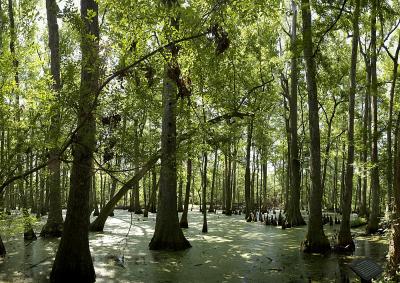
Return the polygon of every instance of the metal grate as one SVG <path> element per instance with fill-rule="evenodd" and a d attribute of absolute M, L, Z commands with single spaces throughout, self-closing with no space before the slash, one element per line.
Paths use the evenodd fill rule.
<path fill-rule="evenodd" d="M 370 259 L 360 259 L 362 260 L 357 260 L 353 261 L 350 265 L 350 268 L 362 279 L 368 281 L 370 281 L 380 275 L 383 271 L 382 267 Z"/>

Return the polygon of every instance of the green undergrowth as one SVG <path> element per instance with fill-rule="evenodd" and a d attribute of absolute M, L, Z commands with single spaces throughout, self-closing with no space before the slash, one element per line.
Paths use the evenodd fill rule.
<path fill-rule="evenodd" d="M 367 224 L 368 222 L 369 221 L 365 218 L 361 217 L 357 217 L 357 218 L 351 221 L 351 228 L 356 228 Z"/>
<path fill-rule="evenodd" d="M 0 212 L 0 235 L 5 238 L 14 236 L 20 234 L 24 232 L 24 226 L 29 223 L 34 226 L 36 225 L 38 221 L 36 217 L 32 215 L 28 217 L 23 217 L 22 213 L 18 211 L 17 211 L 9 215 L 3 212 Z"/>

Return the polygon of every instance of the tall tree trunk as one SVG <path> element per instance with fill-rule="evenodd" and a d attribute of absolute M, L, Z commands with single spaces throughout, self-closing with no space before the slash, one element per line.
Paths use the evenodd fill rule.
<path fill-rule="evenodd" d="M 177 183 L 176 156 L 176 114 L 177 92 L 177 83 L 180 70 L 177 59 L 179 47 L 172 46 L 170 50 L 171 54 L 169 61 L 164 68 L 163 95 L 163 111 L 161 141 L 161 158 L 160 181 L 159 202 L 154 235 L 149 244 L 150 250 L 163 250 L 167 249 L 178 250 L 186 249 L 191 247 L 190 243 L 185 237 L 180 227 L 177 210 L 177 200 L 176 187 Z M 170 17 L 170 23 L 169 32 L 171 37 L 173 30 L 177 31 L 179 29 L 178 22 L 178 18 Z M 169 0 L 164 2 L 170 12 L 172 12 L 172 6 L 179 5 L 177 0 Z"/>
<path fill-rule="evenodd" d="M 81 0 L 81 18 L 83 25 L 83 29 L 81 39 L 81 50 L 82 54 L 81 73 L 80 95 L 79 100 L 78 123 L 79 127 L 76 136 L 76 141 L 73 145 L 73 160 L 71 172 L 70 190 L 66 216 L 63 233 L 53 266 L 50 276 L 51 282 L 95 282 L 95 273 L 89 247 L 89 239 L 88 235 L 89 221 L 89 195 L 91 187 L 92 175 L 92 163 L 93 153 L 95 146 L 95 133 L 94 102 L 95 94 L 98 90 L 99 78 L 99 35 L 98 12 L 98 5 L 96 0 Z"/>
<path fill-rule="evenodd" d="M 215 149 L 214 158 L 214 164 L 212 176 L 211 193 L 210 197 L 210 201 L 209 212 L 214 212 L 214 200 L 215 184 L 217 171 L 218 165 L 218 148 Z"/>
<path fill-rule="evenodd" d="M 251 145 L 252 141 L 253 123 L 253 119 L 252 117 L 248 126 L 247 137 L 246 154 L 246 158 L 245 179 L 245 192 L 246 212 L 246 216 L 245 214 L 246 219 L 249 218 L 251 210 L 250 193 L 251 180 L 250 179 L 250 163 Z"/>
<path fill-rule="evenodd" d="M 389 243 L 388 272 L 391 278 L 395 282 L 400 281 L 400 277 L 398 272 L 399 268 L 400 260 L 400 203 L 400 144 L 400 134 L 399 130 L 400 122 L 400 111 L 397 118 L 395 134 L 395 148 L 394 152 L 395 156 L 394 165 L 394 188 L 393 186 L 395 217 L 392 226 L 392 231 Z"/>
<path fill-rule="evenodd" d="M 43 237 L 60 237 L 62 233 L 63 223 L 61 201 L 61 190 L 60 183 L 61 179 L 60 170 L 60 162 L 58 154 L 58 141 L 60 133 L 60 115 L 58 103 L 58 99 L 57 98 L 53 106 L 50 129 L 50 138 L 51 148 L 49 154 L 49 163 L 48 168 L 50 177 L 49 184 L 50 185 L 49 192 L 49 212 L 47 221 L 40 234 Z M 46 0 L 47 21 L 49 36 L 49 45 L 51 57 L 51 74 L 53 81 L 53 89 L 56 97 L 59 98 L 61 89 L 60 68 L 59 39 L 59 31 L 57 21 L 58 8 L 56 0 Z"/>
<path fill-rule="evenodd" d="M 207 215 L 206 200 L 207 180 L 207 161 L 208 163 L 207 157 L 207 153 L 205 152 L 203 152 L 203 161 L 202 180 L 202 204 L 203 222 L 202 232 L 205 233 L 209 232 L 208 231 L 207 222 Z"/>
<path fill-rule="evenodd" d="M 368 150 L 369 146 L 368 135 L 370 129 L 369 125 L 370 117 L 369 119 L 370 109 L 370 93 L 371 77 L 371 73 L 370 58 L 365 54 L 363 54 L 366 67 L 366 89 L 364 103 L 363 131 L 362 134 L 363 146 L 362 153 L 363 175 L 363 180 L 361 196 L 360 216 L 363 217 L 367 216 L 367 198 L 368 176 L 368 163 L 367 165 L 368 157 Z"/>
<path fill-rule="evenodd" d="M 393 112 L 395 93 L 397 79 L 398 73 L 398 61 L 400 49 L 400 36 L 399 36 L 396 50 L 394 57 L 387 48 L 387 51 L 393 62 L 392 78 L 392 82 L 390 90 L 389 115 L 387 130 L 387 167 L 386 171 L 387 177 L 387 210 L 388 212 L 392 211 L 393 195 L 392 197 L 393 179 L 393 175 L 394 169 L 393 171 L 392 142 L 392 132 L 393 116 Z"/>
<path fill-rule="evenodd" d="M 21 114 L 19 88 L 20 81 L 19 80 L 19 62 L 17 58 L 16 47 L 17 35 L 15 26 L 14 15 L 13 0 L 8 0 L 8 14 L 9 18 L 10 40 L 10 51 L 12 58 L 14 77 L 15 86 L 13 90 L 16 98 L 15 103 L 16 114 L 15 119 L 18 127 L 20 126 Z M 21 207 L 24 219 L 24 240 L 36 240 L 36 235 L 31 224 L 29 217 L 30 215 L 28 210 L 27 193 L 24 189 L 24 185 L 23 180 L 17 180 L 17 186 L 18 192 L 20 195 L 21 199 L 20 209 Z M 24 161 L 21 152 L 17 152 L 16 160 L 17 166 L 17 173 L 18 175 L 22 173 Z M 17 144 L 22 144 L 22 138 L 21 134 L 17 129 L 16 134 Z"/>
<path fill-rule="evenodd" d="M 182 196 L 183 192 L 182 190 L 183 188 L 183 180 L 181 176 L 179 179 L 178 200 L 178 208 L 177 206 L 178 212 L 183 212 L 183 194 Z"/>
<path fill-rule="evenodd" d="M 342 219 L 338 236 L 338 246 L 344 247 L 348 250 L 354 251 L 355 247 L 351 234 L 350 227 L 350 220 L 353 184 L 353 179 L 354 169 L 353 165 L 354 161 L 354 121 L 356 85 L 357 62 L 358 48 L 359 28 L 360 0 L 355 0 L 355 9 L 353 15 L 353 26 L 352 49 L 351 59 L 350 76 L 349 104 L 348 107 L 348 127 L 347 132 L 348 150 L 346 168 L 345 187 L 343 203 Z"/>
<path fill-rule="evenodd" d="M 263 206 L 262 210 L 265 211 L 266 211 L 267 207 L 266 208 L 267 196 L 267 189 L 268 169 L 268 163 L 266 162 L 262 164 L 262 176 L 263 182 L 262 180 L 263 195 L 262 204 Z"/>
<path fill-rule="evenodd" d="M 231 183 L 232 201 L 232 210 L 236 210 L 238 206 L 237 206 L 236 193 L 236 188 L 237 190 L 236 183 L 236 179 L 237 161 L 236 163 L 237 157 L 237 144 L 238 143 L 234 142 L 233 159 L 232 164 L 231 179 Z"/>
<path fill-rule="evenodd" d="M 310 208 L 310 212 L 307 235 L 304 244 L 304 251 L 309 252 L 324 252 L 330 249 L 330 245 L 328 240 L 323 231 L 322 218 L 322 207 L 321 168 L 320 145 L 319 117 L 318 110 L 319 110 L 317 93 L 316 72 L 315 60 L 313 52 L 311 13 L 310 0 L 302 0 L 303 42 L 303 47 L 306 69 L 306 76 L 308 96 L 309 114 L 310 147 L 311 177 L 311 191 L 309 204 Z"/>
<path fill-rule="evenodd" d="M 379 222 L 379 203 L 380 199 L 379 194 L 379 178 L 378 155 L 378 108 L 377 110 L 378 105 L 377 70 L 377 59 L 376 36 L 376 26 L 377 4 L 377 0 L 371 0 L 372 5 L 371 8 L 371 52 L 372 50 L 371 59 L 371 83 L 372 105 L 373 126 L 372 141 L 372 146 L 371 163 L 372 167 L 371 172 L 371 193 L 372 197 L 371 210 L 367 228 L 368 233 L 374 233 L 378 230 Z"/>
<path fill-rule="evenodd" d="M 289 204 L 287 216 L 287 221 L 293 226 L 305 225 L 306 224 L 300 212 L 300 192 L 301 176 L 300 171 L 301 169 L 299 157 L 298 137 L 297 128 L 297 105 L 298 73 L 297 61 L 298 56 L 297 47 L 297 6 L 294 0 L 292 0 L 292 21 L 291 48 L 292 52 L 291 65 L 291 72 L 290 95 L 289 105 L 290 109 L 290 161 L 290 189 Z"/>
<path fill-rule="evenodd" d="M 192 173 L 192 160 L 189 158 L 188 157 L 186 168 L 187 166 L 187 170 L 186 177 L 187 177 L 186 184 L 185 196 L 184 205 L 184 210 L 181 216 L 180 223 L 180 227 L 183 228 L 188 228 L 188 222 L 187 218 L 189 205 L 189 201 L 191 189 Z"/>
<path fill-rule="evenodd" d="M 232 145 L 230 142 L 228 145 L 228 157 L 226 183 L 225 181 L 226 189 L 226 205 L 225 209 L 226 215 L 231 216 L 232 214 L 232 153 L 231 149 Z"/>

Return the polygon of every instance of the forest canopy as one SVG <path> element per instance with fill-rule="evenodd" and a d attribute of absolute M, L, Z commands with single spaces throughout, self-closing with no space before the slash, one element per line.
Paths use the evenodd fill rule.
<path fill-rule="evenodd" d="M 203 220 L 202 233 L 208 233 L 207 213 L 223 213 L 225 218 L 243 213 L 242 221 L 260 221 L 268 225 L 275 222 L 284 228 L 305 227 L 305 237 L 299 245 L 305 253 L 352 252 L 356 249 L 351 228 L 355 220 L 366 225 L 366 235 L 373 235 L 390 229 L 387 278 L 397 279 L 400 256 L 400 173 L 400 114 L 398 72 L 400 45 L 400 5 L 398 1 L 358 0 L 323 1 L 317 0 L 154 0 L 150 1 L 134 0 L 59 0 L 0 0 L 0 235 L 23 234 L 26 241 L 61 237 L 49 277 L 52 282 L 94 282 L 96 277 L 89 245 L 89 232 L 101 232 L 116 208 L 146 217 L 156 212 L 154 234 L 149 244 L 149 250 L 185 250 L 192 246 L 182 229 L 188 228 L 189 205 L 199 205 Z M 323 225 L 334 221 L 339 225 L 335 240 L 328 239 Z M 8 242 L 0 239 L 0 256 L 6 256 Z M 19 219 L 10 229 L 6 228 L 9 219 Z"/>

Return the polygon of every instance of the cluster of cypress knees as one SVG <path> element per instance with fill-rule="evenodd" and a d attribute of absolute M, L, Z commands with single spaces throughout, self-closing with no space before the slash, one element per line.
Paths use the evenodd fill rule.
<path fill-rule="evenodd" d="M 291 228 L 292 224 L 284 217 L 283 217 L 281 212 L 280 211 L 277 218 L 276 213 L 274 209 L 269 217 L 269 214 L 270 210 L 265 213 L 260 213 L 257 211 L 256 213 L 252 212 L 251 212 L 249 217 L 245 220 L 248 222 L 256 222 L 259 220 L 260 222 L 264 222 L 267 226 L 271 225 L 272 226 L 280 226 L 283 228 L 281 229 Z M 341 222 L 339 218 L 335 215 L 334 219 L 330 216 L 326 214 L 322 216 L 323 225 L 330 223 L 328 224 L 333 227 L 333 224 L 340 224 Z M 258 219 L 257 218 L 258 215 Z"/>

